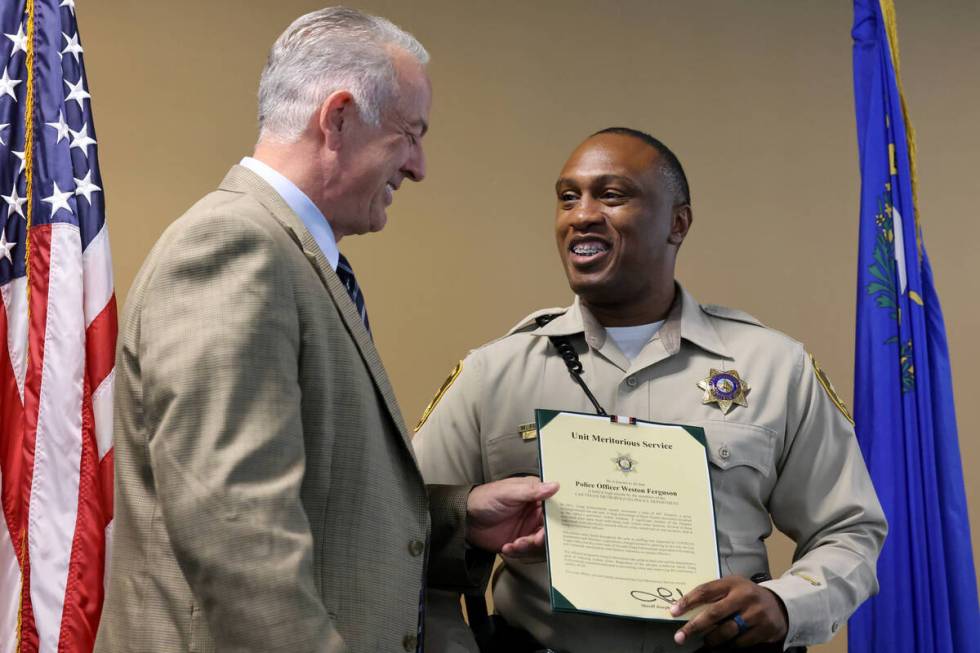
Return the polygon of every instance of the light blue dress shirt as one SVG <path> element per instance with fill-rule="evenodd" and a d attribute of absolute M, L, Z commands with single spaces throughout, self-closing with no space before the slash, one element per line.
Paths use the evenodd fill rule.
<path fill-rule="evenodd" d="M 335 236 L 330 225 L 323 214 L 309 198 L 291 181 L 268 165 L 252 157 L 244 157 L 239 164 L 248 168 L 260 176 L 276 190 L 287 204 L 300 218 L 313 237 L 332 269 L 336 271 L 339 259 L 339 251 Z"/>

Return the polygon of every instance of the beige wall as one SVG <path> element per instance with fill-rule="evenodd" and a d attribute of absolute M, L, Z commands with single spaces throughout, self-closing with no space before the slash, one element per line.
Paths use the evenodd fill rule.
<path fill-rule="evenodd" d="M 690 175 L 696 221 L 681 255 L 678 277 L 703 301 L 738 306 L 808 344 L 846 398 L 852 394 L 856 214 L 858 186 L 851 77 L 850 3 L 743 0 L 724 2 L 465 2 L 457 0 L 352 2 L 386 16 L 415 33 L 430 48 L 435 96 L 432 133 L 426 140 L 430 176 L 423 185 L 407 185 L 398 194 L 384 233 L 342 242 L 367 293 L 375 335 L 408 421 L 413 422 L 449 369 L 469 349 L 502 333 L 531 309 L 570 301 L 552 241 L 553 182 L 564 158 L 586 133 L 618 123 L 649 130 L 675 148 Z M 255 87 L 268 45 L 293 17 L 322 5 L 311 0 L 93 0 L 77 6 L 101 151 L 119 296 L 123 298 L 140 263 L 164 227 L 218 182 L 230 164 L 249 152 L 254 139 Z M 980 146 L 980 42 L 976 38 L 980 9 L 974 0 L 937 4 L 898 0 L 904 86 L 919 138 L 922 220 L 946 314 L 954 366 L 964 467 L 980 465 L 980 417 L 974 406 L 980 320 L 975 303 L 980 266 L 974 252 L 980 233 L 975 207 L 974 169 Z M 977 559 L 980 480 L 970 472 L 967 482 Z M 775 545 L 778 569 L 791 555 L 785 541 Z M 818 651 L 844 651 L 841 638 Z"/>

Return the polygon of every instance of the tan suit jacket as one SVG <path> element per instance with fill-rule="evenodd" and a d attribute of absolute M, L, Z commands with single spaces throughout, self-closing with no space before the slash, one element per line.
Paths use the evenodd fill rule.
<path fill-rule="evenodd" d="M 538 441 L 522 436 L 521 426 L 533 422 L 535 407 L 593 413 L 594 408 L 572 378 L 547 336 L 569 336 L 580 355 L 586 382 L 608 413 L 703 427 L 707 440 L 722 573 L 746 576 L 771 572 L 775 579 L 764 583 L 784 601 L 789 617 L 788 645 L 812 645 L 831 638 L 860 603 L 877 590 L 875 563 L 886 532 L 886 523 L 849 421 L 827 381 L 799 342 L 768 328 L 743 311 L 702 304 L 679 287 L 677 299 L 664 325 L 631 362 L 578 299 L 572 307 L 538 312 L 561 315 L 540 329 L 529 315 L 505 337 L 469 353 L 457 377 L 416 434 L 414 444 L 426 480 L 439 483 L 480 482 L 538 472 Z M 510 622 L 529 630 L 542 644 L 574 653 L 593 651 L 692 651 L 702 644 L 693 640 L 678 648 L 672 639 L 678 625 L 569 614 L 552 614 L 549 603 L 547 565 L 506 558 L 494 580 L 494 607 Z M 458 600 L 433 591 L 427 612 L 426 653 L 476 649 L 460 622 Z M 714 403 L 706 404 L 699 384 L 713 370 L 736 370 L 750 387 L 745 406 L 736 405 L 726 414 Z M 765 543 L 774 525 L 797 542 L 793 565 L 787 570 L 770 570 Z"/>
<path fill-rule="evenodd" d="M 430 573 L 437 584 L 465 569 L 463 547 L 466 488 L 430 487 L 432 511 L 392 390 L 377 352 L 345 290 L 303 224 L 271 187 L 249 170 L 236 165 L 215 192 L 201 200 L 167 230 L 148 257 L 132 287 L 122 321 L 117 358 L 115 421 L 115 523 L 108 592 L 96 648 L 99 653 L 198 651 L 414 651 L 427 540 L 431 542 Z"/>

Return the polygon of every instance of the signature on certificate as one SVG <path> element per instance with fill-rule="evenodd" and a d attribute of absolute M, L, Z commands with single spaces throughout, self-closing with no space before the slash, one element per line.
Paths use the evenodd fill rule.
<path fill-rule="evenodd" d="M 663 603 L 668 606 L 676 604 L 685 593 L 679 588 L 656 587 L 655 593 L 641 590 L 632 590 L 629 595 L 634 599 L 642 603 L 653 603 L 651 604 Z"/>

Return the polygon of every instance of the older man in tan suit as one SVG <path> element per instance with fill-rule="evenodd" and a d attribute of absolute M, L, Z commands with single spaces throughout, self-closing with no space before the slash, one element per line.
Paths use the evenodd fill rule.
<path fill-rule="evenodd" d="M 135 280 L 124 315 L 117 361 L 115 539 L 105 608 L 96 648 L 99 653 L 197 651 L 416 651 L 423 581 L 459 589 L 478 580 L 484 567 L 474 547 L 523 553 L 541 545 L 539 501 L 557 489 L 537 482 L 426 487 L 418 470 L 395 399 L 368 330 L 365 305 L 349 264 L 336 249 L 341 237 L 382 229 L 393 194 L 404 180 L 421 181 L 426 169 L 420 142 L 427 128 L 431 91 L 425 68 L 428 55 L 415 39 L 386 20 L 335 7 L 298 18 L 275 43 L 260 83 L 260 139 L 254 154 L 230 171 L 218 189 L 200 201 L 164 233 Z"/>

